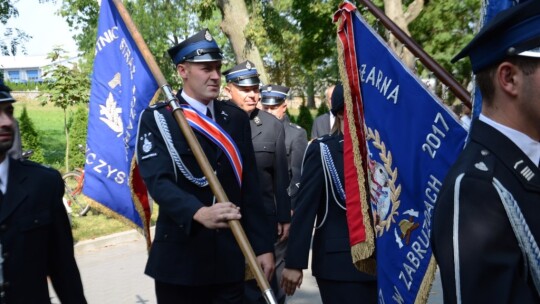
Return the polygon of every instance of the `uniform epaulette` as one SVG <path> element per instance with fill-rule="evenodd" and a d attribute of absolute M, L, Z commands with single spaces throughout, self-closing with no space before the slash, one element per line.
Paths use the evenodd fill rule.
<path fill-rule="evenodd" d="M 467 169 L 468 173 L 477 176 L 486 177 L 491 178 L 494 174 L 496 163 L 496 157 L 491 152 L 486 149 L 480 149 L 476 154 L 472 156 L 471 161 L 473 165 Z"/>
<path fill-rule="evenodd" d="M 168 106 L 169 104 L 168 102 L 162 101 L 163 102 L 158 102 L 154 104 L 149 106 L 147 109 L 157 109 Z"/>
<path fill-rule="evenodd" d="M 333 138 L 331 134 L 328 134 L 324 135 L 316 139 L 317 141 L 321 142 L 325 142 Z"/>
<path fill-rule="evenodd" d="M 289 121 L 289 125 L 297 129 L 301 129 L 303 128 L 298 125 L 294 123 L 290 122 Z"/>
<path fill-rule="evenodd" d="M 242 109 L 233 102 L 231 100 L 225 99 L 223 100 L 215 101 L 213 102 L 218 102 L 222 105 L 224 106 L 228 106 L 232 108 L 240 111 L 243 113 L 245 113 L 243 109 Z"/>
<path fill-rule="evenodd" d="M 38 168 L 53 172 L 57 170 L 47 165 L 46 165 L 22 158 L 14 161 L 19 161 L 21 164 L 25 166 Z"/>

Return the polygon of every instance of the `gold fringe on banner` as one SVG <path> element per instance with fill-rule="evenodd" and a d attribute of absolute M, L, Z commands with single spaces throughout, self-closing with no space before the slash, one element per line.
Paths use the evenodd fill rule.
<path fill-rule="evenodd" d="M 363 220 L 363 224 L 365 228 L 366 239 L 364 242 L 356 244 L 351 247 L 351 251 L 353 262 L 357 268 L 361 271 L 372 274 L 376 274 L 376 262 L 374 258 L 375 244 L 374 233 L 369 212 L 368 198 L 366 190 L 366 173 L 363 168 L 363 163 L 359 148 L 360 142 L 356 136 L 351 136 L 352 144 L 353 148 L 354 162 L 357 171 L 358 181 L 358 186 L 360 194 L 360 200 Z M 339 39 L 337 38 L 338 58 L 340 77 L 342 81 L 344 90 L 345 108 L 347 117 L 353 118 L 353 103 L 346 69 L 344 61 L 344 48 Z M 348 119 L 348 127 L 351 134 L 357 134 L 357 130 L 353 119 Z M 365 145 L 365 142 L 361 144 Z"/>

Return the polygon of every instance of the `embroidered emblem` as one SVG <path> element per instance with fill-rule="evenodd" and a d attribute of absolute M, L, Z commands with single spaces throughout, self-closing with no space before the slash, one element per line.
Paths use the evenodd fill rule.
<path fill-rule="evenodd" d="M 247 62 L 246 64 L 246 68 L 249 70 L 251 70 L 252 67 L 250 63 L 251 62 Z"/>
<path fill-rule="evenodd" d="M 391 152 L 386 150 L 386 145 L 382 142 L 378 131 L 367 128 L 366 140 L 372 144 L 374 148 L 380 151 L 379 156 L 381 163 L 373 159 L 368 159 L 368 165 L 370 200 L 376 235 L 380 237 L 389 230 L 392 223 L 396 223 L 396 218 L 399 214 L 398 209 L 400 205 L 399 197 L 401 192 L 401 185 L 396 184 L 398 173 L 397 168 L 392 168 L 392 156 Z M 400 227 L 402 238 L 410 238 L 410 232 L 415 229 L 410 229 L 408 236 L 406 228 L 405 233 L 403 235 L 403 229 Z M 408 220 L 412 222 L 409 216 Z"/>
<path fill-rule="evenodd" d="M 113 132 L 117 133 L 117 137 L 119 137 L 124 133 L 123 123 L 122 119 L 120 115 L 122 112 L 122 108 L 116 106 L 119 105 L 110 91 L 104 106 L 99 104 L 100 110 L 100 120 L 106 124 Z"/>
<path fill-rule="evenodd" d="M 139 139 L 143 141 L 142 149 L 144 153 L 148 153 L 152 150 L 153 146 L 152 142 L 147 138 L 152 134 L 150 133 L 146 133 Z"/>
<path fill-rule="evenodd" d="M 213 38 L 209 31 L 207 30 L 205 33 L 205 39 L 208 41 L 212 41 L 213 39 Z"/>
<path fill-rule="evenodd" d="M 399 222 L 399 227 L 401 232 L 400 237 L 401 239 L 405 240 L 405 244 L 408 245 L 410 244 L 410 239 L 412 231 L 416 229 L 420 226 L 420 224 L 416 222 L 414 222 L 414 218 L 417 218 L 419 214 L 418 211 L 412 210 L 414 209 L 410 209 L 402 213 L 405 215 L 405 214 L 409 215 L 409 219 L 404 219 Z M 402 245 L 401 240 L 398 244 Z"/>
<path fill-rule="evenodd" d="M 272 91 L 272 87 L 270 86 L 267 87 L 267 92 L 271 92 Z"/>
<path fill-rule="evenodd" d="M 476 163 L 475 166 L 478 170 L 484 171 L 488 171 L 488 169 L 484 162 L 478 162 L 480 163 Z"/>
<path fill-rule="evenodd" d="M 262 123 L 259 117 L 257 116 L 255 116 L 253 120 L 258 126 L 262 125 Z"/>

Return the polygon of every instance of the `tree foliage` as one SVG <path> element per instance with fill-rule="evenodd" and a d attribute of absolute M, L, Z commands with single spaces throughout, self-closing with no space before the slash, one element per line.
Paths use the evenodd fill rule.
<path fill-rule="evenodd" d="M 90 80 L 88 74 L 83 72 L 76 63 L 66 63 L 61 61 L 66 60 L 65 51 L 59 48 L 55 48 L 48 56 L 52 63 L 48 70 L 45 72 L 44 77 L 50 77 L 51 80 L 47 82 L 45 90 L 41 92 L 38 98 L 43 105 L 50 103 L 62 109 L 64 114 L 64 131 L 66 139 L 65 170 L 69 171 L 69 137 L 70 121 L 68 115 L 68 109 L 76 105 L 83 103 L 88 103 L 90 90 Z"/>
<path fill-rule="evenodd" d="M 41 137 L 28 114 L 26 107 L 24 107 L 19 118 L 18 117 L 19 128 L 21 136 L 22 151 L 32 150 L 33 154 L 31 155 L 30 159 L 36 162 L 43 163 L 45 160 L 43 150 L 41 146 Z"/>
<path fill-rule="evenodd" d="M 299 113 L 295 121 L 295 123 L 306 130 L 307 134 L 311 134 L 311 131 L 313 123 L 313 117 L 310 112 L 309 108 L 303 103 L 302 104 L 299 109 Z"/>
<path fill-rule="evenodd" d="M 72 117 L 74 122 L 71 126 L 69 135 L 70 137 L 69 142 L 70 158 L 70 167 L 83 167 L 85 162 L 85 151 L 87 135 L 88 119 L 88 109 L 86 105 L 78 105 Z"/>
<path fill-rule="evenodd" d="M 2 39 L 0 39 L 0 54 L 7 56 L 13 56 L 17 55 L 21 53 L 26 55 L 25 43 L 29 41 L 32 37 L 25 32 L 17 28 L 7 27 L 4 31 Z M 5 26 L 10 18 L 17 18 L 19 14 L 17 10 L 14 5 L 15 2 L 10 0 L 0 0 L 0 22 Z"/>

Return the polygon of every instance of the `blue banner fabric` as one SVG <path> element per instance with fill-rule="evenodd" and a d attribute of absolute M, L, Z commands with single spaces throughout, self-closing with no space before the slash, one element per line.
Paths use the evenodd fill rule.
<path fill-rule="evenodd" d="M 113 2 L 109 0 L 102 0 L 99 19 L 89 106 L 89 113 L 87 147 L 83 193 L 90 198 L 127 222 L 144 229 L 148 219 L 148 202 L 138 201 L 146 197 L 146 189 L 131 189 L 133 166 L 137 166 L 133 162 L 137 125 L 140 113 L 146 108 L 157 90 L 158 86 Z M 139 193 L 140 197 L 131 194 Z"/>
<path fill-rule="evenodd" d="M 430 234 L 434 205 L 440 188 L 450 166 L 454 163 L 464 146 L 467 132 L 450 112 L 400 60 L 356 11 L 353 17 L 353 29 L 348 29 L 354 36 L 361 96 L 363 101 L 368 159 L 369 201 L 374 221 L 379 299 L 379 303 L 426 303 L 435 270 L 435 263 L 430 245 Z"/>

